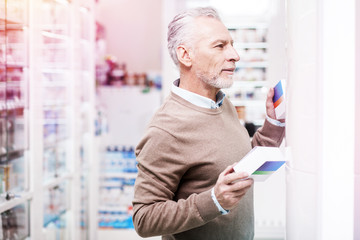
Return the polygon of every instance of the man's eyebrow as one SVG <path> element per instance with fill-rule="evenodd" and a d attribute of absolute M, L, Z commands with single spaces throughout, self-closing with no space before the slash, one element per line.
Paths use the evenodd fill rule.
<path fill-rule="evenodd" d="M 228 41 L 230 40 L 218 39 L 217 39 L 211 42 L 211 44 L 221 43 L 224 44 L 230 43 L 232 46 L 234 42 L 234 40 Z"/>

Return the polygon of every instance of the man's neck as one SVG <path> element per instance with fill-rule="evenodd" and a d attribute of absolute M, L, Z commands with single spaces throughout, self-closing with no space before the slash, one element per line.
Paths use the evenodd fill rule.
<path fill-rule="evenodd" d="M 186 76 L 182 75 L 180 77 L 180 82 L 179 87 L 181 88 L 200 95 L 208 98 L 211 99 L 216 102 L 216 95 L 219 91 L 220 89 L 215 88 L 205 83 L 201 80 L 197 78 L 190 78 Z"/>

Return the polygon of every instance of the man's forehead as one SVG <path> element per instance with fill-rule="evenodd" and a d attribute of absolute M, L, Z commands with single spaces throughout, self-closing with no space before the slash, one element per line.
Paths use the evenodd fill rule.
<path fill-rule="evenodd" d="M 199 17 L 195 19 L 195 25 L 196 23 L 195 29 L 195 33 L 197 33 L 200 37 L 202 36 L 206 36 L 207 38 L 211 38 L 211 42 L 217 39 L 221 39 L 227 41 L 228 41 L 232 40 L 230 34 L 228 30 L 222 22 L 214 18 L 206 17 Z"/>

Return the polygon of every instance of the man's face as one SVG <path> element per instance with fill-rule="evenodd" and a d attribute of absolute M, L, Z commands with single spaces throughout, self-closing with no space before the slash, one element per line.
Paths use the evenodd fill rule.
<path fill-rule="evenodd" d="M 192 66 L 192 70 L 198 78 L 210 86 L 220 89 L 221 88 L 227 88 L 231 86 L 233 82 L 233 75 L 235 68 L 235 62 L 240 59 L 237 53 L 233 47 L 233 41 L 227 28 L 219 21 L 215 19 L 206 17 L 199 17 L 195 21 L 194 52 Z"/>

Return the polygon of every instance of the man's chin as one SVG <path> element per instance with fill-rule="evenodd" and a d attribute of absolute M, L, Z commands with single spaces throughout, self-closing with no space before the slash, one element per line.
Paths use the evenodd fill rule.
<path fill-rule="evenodd" d="M 230 81 L 232 82 L 222 87 L 222 89 L 224 89 L 231 88 L 233 85 L 233 81 Z"/>
<path fill-rule="evenodd" d="M 211 86 L 219 89 L 223 89 L 230 88 L 233 84 L 233 79 L 232 77 L 230 78 L 219 77 L 215 78 L 215 77 L 210 80 L 211 79 L 199 78 L 203 80 L 202 81 Z"/>
<path fill-rule="evenodd" d="M 232 78 L 228 78 L 226 79 L 222 78 L 221 80 L 220 78 L 218 84 L 219 88 L 224 89 L 232 87 L 233 83 L 234 82 Z"/>

